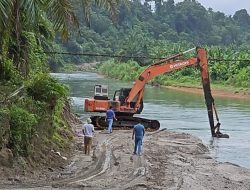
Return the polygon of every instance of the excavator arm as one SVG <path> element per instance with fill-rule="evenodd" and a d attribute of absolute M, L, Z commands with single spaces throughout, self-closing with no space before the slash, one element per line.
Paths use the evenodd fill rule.
<path fill-rule="evenodd" d="M 175 61 L 175 59 L 194 49 L 194 48 L 185 52 L 177 54 L 166 59 L 161 60 L 155 64 L 151 65 L 141 73 L 139 77 L 135 82 L 128 96 L 125 101 L 126 105 L 129 107 L 132 101 L 136 102 L 135 105 L 135 109 L 139 108 L 141 100 L 142 99 L 146 83 L 155 77 L 161 74 L 170 72 L 172 71 L 181 69 L 185 67 L 194 65 L 198 64 L 200 68 L 201 73 L 201 77 L 203 88 L 205 100 L 207 108 L 210 127 L 212 136 L 215 137 L 219 137 L 228 138 L 229 136 L 225 134 L 221 134 L 217 126 L 220 125 L 218 116 L 216 110 L 214 100 L 211 93 L 210 81 L 209 77 L 208 64 L 207 53 L 205 49 L 197 47 L 196 49 L 197 57 L 190 58 L 185 60 L 179 60 Z M 216 127 L 214 124 L 214 112 L 216 117 L 217 123 Z"/>
<path fill-rule="evenodd" d="M 207 108 L 209 121 L 211 133 L 212 137 L 227 138 L 229 138 L 229 135 L 225 134 L 221 134 L 219 126 L 220 128 L 219 118 L 216 109 L 214 99 L 212 96 L 210 84 L 209 72 L 208 65 L 207 53 L 204 49 L 200 48 L 198 48 L 196 49 L 197 53 L 197 56 L 200 68 L 202 84 L 204 93 L 205 100 Z M 215 114 L 217 122 L 216 127 L 214 124 L 214 114 Z"/>

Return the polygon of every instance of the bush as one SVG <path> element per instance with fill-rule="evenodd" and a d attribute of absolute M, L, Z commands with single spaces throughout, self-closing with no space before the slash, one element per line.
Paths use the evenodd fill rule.
<path fill-rule="evenodd" d="M 3 73 L 1 73 L 0 79 L 2 79 L 8 81 L 9 81 L 14 84 L 20 85 L 22 81 L 22 78 L 20 74 L 16 68 L 14 67 L 13 62 L 14 61 L 7 59 L 9 60 L 5 60 L 5 62 L 3 66 Z"/>
<path fill-rule="evenodd" d="M 33 127 L 33 126 L 37 124 L 37 122 L 36 115 L 30 113 L 26 110 L 20 107 L 14 105 L 10 107 L 10 147 L 15 151 L 13 152 L 22 156 L 29 156 L 31 144 L 30 143 L 34 132 Z"/>
<path fill-rule="evenodd" d="M 236 82 L 233 84 L 239 87 L 244 87 L 249 88 L 250 86 L 250 67 L 246 67 L 246 68 L 241 69 L 238 74 L 235 75 L 235 80 L 234 82 Z"/>
<path fill-rule="evenodd" d="M 39 74 L 35 74 L 28 84 L 27 87 L 28 85 L 27 91 L 29 96 L 33 97 L 36 100 L 48 103 L 51 109 L 54 109 L 55 106 L 57 101 L 58 100 L 68 95 L 68 88 L 65 86 L 59 83 L 47 73 L 37 73 Z"/>
<path fill-rule="evenodd" d="M 0 149 L 1 149 L 7 145 L 9 141 L 10 130 L 9 121 L 10 120 L 8 111 L 6 109 L 2 108 L 0 108 L 0 138 L 1 136 L 0 141 Z"/>

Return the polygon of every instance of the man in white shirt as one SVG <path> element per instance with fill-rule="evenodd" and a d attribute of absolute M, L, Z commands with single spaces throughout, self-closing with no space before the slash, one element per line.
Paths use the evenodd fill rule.
<path fill-rule="evenodd" d="M 94 131 L 94 127 L 93 124 L 90 123 L 92 122 L 90 118 L 88 118 L 87 121 L 87 123 L 83 125 L 82 129 L 84 136 L 84 150 L 85 154 L 89 154 L 88 155 L 90 154 L 90 150 L 92 145 L 92 140 Z"/>

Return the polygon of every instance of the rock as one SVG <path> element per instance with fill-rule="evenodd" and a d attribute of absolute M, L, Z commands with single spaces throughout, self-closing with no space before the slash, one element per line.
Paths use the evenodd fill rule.
<path fill-rule="evenodd" d="M 0 165 L 3 166 L 8 167 L 12 167 L 13 165 L 13 154 L 11 150 L 7 148 L 3 148 L 2 150 L 1 148 L 0 155 Z"/>
<path fill-rule="evenodd" d="M 117 160 L 114 164 L 116 166 L 118 166 L 120 164 Z"/>
<path fill-rule="evenodd" d="M 18 178 L 20 177 L 16 177 L 14 178 L 8 178 L 8 182 L 9 181 L 13 182 L 11 183 L 18 182 L 20 183 L 22 181 Z"/>
<path fill-rule="evenodd" d="M 61 156 L 61 153 L 59 151 L 54 153 L 58 154 L 57 155 Z"/>
<path fill-rule="evenodd" d="M 54 170 L 54 169 L 50 167 L 47 169 L 51 172 L 55 171 Z"/>
<path fill-rule="evenodd" d="M 60 157 L 64 160 L 67 160 L 67 157 L 62 156 Z"/>

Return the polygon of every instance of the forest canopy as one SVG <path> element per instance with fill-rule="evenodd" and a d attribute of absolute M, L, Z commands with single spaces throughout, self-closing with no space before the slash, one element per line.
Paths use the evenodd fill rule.
<path fill-rule="evenodd" d="M 92 14 L 90 16 L 90 22 L 81 22 L 79 34 L 74 34 L 70 40 L 62 44 L 58 41 L 60 45 L 58 51 L 79 52 L 90 53 L 143 56 L 154 56 L 162 53 L 155 49 L 164 49 L 165 46 L 170 47 L 176 47 L 177 43 L 181 49 L 187 49 L 196 46 L 209 46 L 232 47 L 232 51 L 236 51 L 241 49 L 248 50 L 250 39 L 250 17 L 247 11 L 244 9 L 236 11 L 233 16 L 228 16 L 221 12 L 212 10 L 211 8 L 207 9 L 201 5 L 198 1 L 192 0 L 186 0 L 182 2 L 176 3 L 172 0 L 162 1 L 160 0 L 143 2 L 138 0 L 134 0 L 123 3 L 119 6 L 118 17 L 114 24 L 108 12 L 94 6 Z M 102 60 L 104 59 L 99 57 L 68 56 L 63 57 L 68 62 L 79 63 Z M 166 50 L 165 54 L 170 54 L 174 51 L 178 51 L 180 49 L 173 48 Z M 82 13 L 80 8 L 76 7 L 77 13 L 77 17 L 82 18 Z M 141 59 L 136 61 L 143 62 Z"/>

